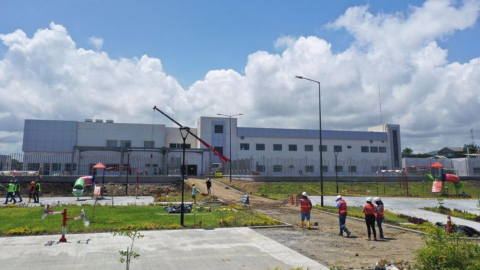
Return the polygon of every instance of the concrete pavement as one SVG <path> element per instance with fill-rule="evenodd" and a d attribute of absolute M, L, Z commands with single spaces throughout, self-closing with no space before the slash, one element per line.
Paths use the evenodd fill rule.
<path fill-rule="evenodd" d="M 208 230 L 197 229 L 191 230 L 149 231 L 142 232 L 146 237 L 135 241 L 134 250 L 141 255 L 139 259 L 132 259 L 131 269 L 197 269 L 201 270 L 230 269 L 273 269 L 277 266 L 281 269 L 290 269 L 294 267 L 303 267 L 303 269 L 329 269 L 283 245 L 248 228 L 224 228 Z M 77 234 L 67 235 L 68 243 L 58 243 L 59 235 L 12 237 L 0 238 L 0 262 L 12 269 L 47 269 L 52 270 L 59 269 L 91 269 L 100 268 L 105 270 L 125 268 L 119 261 L 119 250 L 126 249 L 130 244 L 129 238 L 122 236 L 114 237 L 106 232 L 97 234 Z"/>

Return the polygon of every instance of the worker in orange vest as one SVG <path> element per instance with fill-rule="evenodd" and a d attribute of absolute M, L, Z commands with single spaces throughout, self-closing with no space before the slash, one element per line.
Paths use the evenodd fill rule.
<path fill-rule="evenodd" d="M 377 241 L 375 226 L 375 214 L 376 208 L 372 203 L 372 199 L 373 198 L 369 197 L 366 199 L 366 203 L 363 209 L 363 213 L 365 214 L 365 221 L 367 226 L 368 232 L 368 238 L 367 240 L 371 241 L 371 230 L 373 230 L 374 240 L 375 241 Z"/>
<path fill-rule="evenodd" d="M 351 233 L 345 225 L 346 221 L 347 213 L 347 205 L 345 199 L 344 201 L 341 195 L 338 195 L 336 200 L 336 204 L 335 208 L 338 209 L 339 219 L 340 231 L 339 236 L 343 236 L 343 235 L 344 230 L 347 234 L 347 237 L 349 237 Z"/>
<path fill-rule="evenodd" d="M 376 210 L 375 215 L 380 235 L 380 239 L 384 239 L 382 224 L 384 220 L 384 205 L 381 199 L 382 198 L 377 197 L 373 199 L 376 205 Z"/>
<path fill-rule="evenodd" d="M 302 195 L 301 199 L 300 197 L 301 215 L 301 228 L 305 227 L 304 226 L 304 220 L 307 219 L 307 226 L 309 230 L 310 228 L 310 212 L 312 208 L 312 204 L 310 200 L 307 196 L 308 196 L 306 192 L 303 192 Z"/>

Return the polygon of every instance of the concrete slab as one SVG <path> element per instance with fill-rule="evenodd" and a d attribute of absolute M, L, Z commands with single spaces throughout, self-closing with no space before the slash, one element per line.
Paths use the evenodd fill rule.
<path fill-rule="evenodd" d="M 147 205 L 155 200 L 150 196 L 140 196 L 137 198 L 134 196 L 117 196 L 115 197 L 104 197 L 104 199 L 99 199 L 97 204 L 107 205 L 111 205 L 113 200 L 114 205 Z M 88 204 L 94 205 L 95 200 L 90 197 L 80 197 L 78 201 L 76 197 L 40 197 L 40 203 L 44 205 L 48 204 L 52 205 L 63 204 L 73 204 L 77 205 Z M 23 204 L 17 203 L 23 206 L 30 206 L 32 207 L 41 205 L 37 203 L 28 203 L 28 198 L 23 198 Z M 5 202 L 5 198 L 0 198 L 0 203 Z"/>
<path fill-rule="evenodd" d="M 304 267 L 304 269 L 328 269 L 328 268 L 248 228 L 223 228 L 212 230 L 192 230 L 146 231 L 141 233 L 146 236 L 136 241 L 134 250 L 141 255 L 139 259 L 133 261 L 131 267 L 135 269 L 203 269 L 207 270 L 224 269 L 273 269 L 278 266 L 282 269 L 289 269 L 293 267 Z M 110 234 L 101 233 L 97 234 L 83 234 L 67 235 L 68 243 L 56 243 L 61 236 L 55 235 L 0 238 L 0 262 L 8 262 L 8 267 L 14 269 L 71 269 L 91 269 L 100 268 L 104 270 L 117 269 L 123 269 L 119 261 L 119 250 L 124 249 L 130 245 L 129 238 L 121 236 L 114 237 Z"/>

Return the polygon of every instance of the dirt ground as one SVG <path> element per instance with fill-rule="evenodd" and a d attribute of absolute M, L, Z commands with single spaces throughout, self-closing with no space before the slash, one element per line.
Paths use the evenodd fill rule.
<path fill-rule="evenodd" d="M 339 236 L 338 216 L 312 211 L 311 216 L 312 224 L 317 221 L 319 226 L 313 226 L 313 230 L 307 230 L 300 228 L 300 214 L 299 207 L 290 206 L 287 202 L 258 197 L 250 195 L 250 205 L 254 210 L 265 214 L 293 225 L 293 228 L 271 229 L 259 229 L 258 232 L 276 241 L 289 247 L 306 256 L 329 266 L 335 266 L 344 269 L 368 269 L 373 267 L 376 262 L 385 259 L 391 262 L 413 262 L 414 257 L 413 250 L 420 248 L 423 244 L 421 237 L 416 234 L 397 229 L 385 227 L 384 230 L 386 239 L 382 241 L 367 241 L 367 230 L 364 222 L 351 219 L 347 219 L 347 228 L 353 232 L 349 238 Z M 214 195 L 228 202 L 240 204 L 243 192 L 239 192 L 213 181 L 212 189 Z M 202 192 L 206 192 L 205 180 L 194 179 L 196 185 Z M 251 190 L 248 186 L 249 182 L 243 182 L 244 188 L 247 192 Z"/>

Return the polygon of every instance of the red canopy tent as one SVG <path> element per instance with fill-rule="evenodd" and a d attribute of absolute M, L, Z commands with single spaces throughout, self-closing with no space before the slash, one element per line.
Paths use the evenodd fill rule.
<path fill-rule="evenodd" d="M 100 162 L 98 163 L 94 166 L 93 167 L 94 171 L 93 175 L 93 179 L 95 179 L 96 171 L 96 170 L 101 169 L 103 169 L 102 187 L 103 188 L 104 186 L 105 175 L 105 171 L 106 167 Z M 103 192 L 101 192 L 102 194 L 102 199 L 103 197 Z"/>
<path fill-rule="evenodd" d="M 431 167 L 432 168 L 443 168 L 444 166 L 438 162 L 434 163 Z"/>

